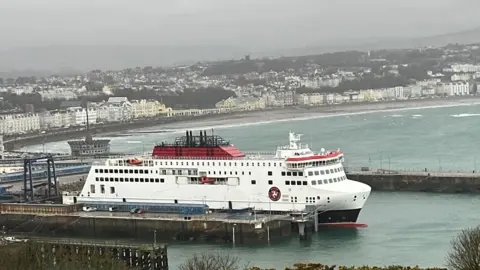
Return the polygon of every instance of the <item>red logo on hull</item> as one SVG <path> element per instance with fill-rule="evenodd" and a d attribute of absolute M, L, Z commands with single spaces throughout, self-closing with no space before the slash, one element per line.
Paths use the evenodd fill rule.
<path fill-rule="evenodd" d="M 273 201 L 277 201 L 279 200 L 281 196 L 281 192 L 280 192 L 279 188 L 275 187 L 271 187 L 269 190 L 268 194 L 270 199 Z"/>

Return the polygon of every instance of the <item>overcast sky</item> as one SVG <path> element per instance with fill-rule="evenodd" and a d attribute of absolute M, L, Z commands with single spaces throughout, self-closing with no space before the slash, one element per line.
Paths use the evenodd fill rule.
<path fill-rule="evenodd" d="M 340 42 L 352 39 L 375 37 L 411 37 L 426 36 L 480 27 L 480 0 L 74 0 L 0 0 L 0 49 L 9 47 L 47 45 L 113 45 L 175 45 L 187 43 L 197 45 L 229 45 L 261 50 L 275 47 L 280 48 L 290 48 Z"/>

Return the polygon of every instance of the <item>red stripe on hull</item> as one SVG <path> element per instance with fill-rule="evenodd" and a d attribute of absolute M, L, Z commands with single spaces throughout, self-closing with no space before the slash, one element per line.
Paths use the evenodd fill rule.
<path fill-rule="evenodd" d="M 369 226 L 367 224 L 359 223 L 352 223 L 348 222 L 342 223 L 344 222 L 340 222 L 338 223 L 321 223 L 320 222 L 319 227 L 330 227 L 347 228 L 364 228 Z"/>

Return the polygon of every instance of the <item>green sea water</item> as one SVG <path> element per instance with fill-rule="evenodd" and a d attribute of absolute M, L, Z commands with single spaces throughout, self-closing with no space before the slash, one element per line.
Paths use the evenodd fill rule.
<path fill-rule="evenodd" d="M 173 269 L 188 256 L 196 252 L 209 251 L 228 251 L 253 264 L 266 267 L 282 267 L 302 261 L 313 261 L 331 264 L 348 265 L 386 265 L 395 264 L 429 266 L 442 266 L 450 246 L 450 241 L 461 229 L 480 224 L 480 217 L 477 211 L 480 201 L 480 197 L 473 195 L 453 195 L 388 192 L 373 192 L 360 215 L 359 222 L 368 224 L 369 228 L 325 230 L 313 236 L 310 242 L 301 242 L 296 238 L 287 239 L 283 242 L 272 246 L 239 246 L 187 244 L 171 243 L 169 250 L 169 261 Z M 321 148 L 334 149 L 339 148 L 344 151 L 348 167 L 370 166 L 376 168 L 418 170 L 427 168 L 431 171 L 471 171 L 480 169 L 480 105 L 385 112 L 279 122 L 262 123 L 235 125 L 214 128 L 215 132 L 228 139 L 243 151 L 273 151 L 276 146 L 288 143 L 288 130 L 304 134 L 303 140 L 316 150 Z M 146 134 L 133 137 L 112 137 L 112 150 L 131 152 L 149 150 L 155 142 L 172 139 L 180 134 Z M 45 145 L 45 149 L 69 150 L 65 141 Z M 41 146 L 32 146 L 27 150 L 41 150 Z"/>

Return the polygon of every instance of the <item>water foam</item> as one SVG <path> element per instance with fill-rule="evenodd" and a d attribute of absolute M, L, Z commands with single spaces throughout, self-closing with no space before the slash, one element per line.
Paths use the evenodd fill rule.
<path fill-rule="evenodd" d="M 453 117 L 460 118 L 467 117 L 480 116 L 480 114 L 475 114 L 463 113 L 465 114 L 460 114 L 450 115 Z"/>

